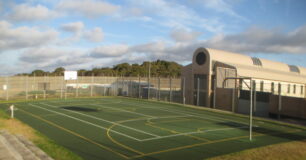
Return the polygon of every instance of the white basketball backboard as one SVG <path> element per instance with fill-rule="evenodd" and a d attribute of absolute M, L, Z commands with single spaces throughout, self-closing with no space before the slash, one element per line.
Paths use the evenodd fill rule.
<path fill-rule="evenodd" d="M 77 80 L 77 71 L 65 71 L 64 74 L 64 80 Z"/>

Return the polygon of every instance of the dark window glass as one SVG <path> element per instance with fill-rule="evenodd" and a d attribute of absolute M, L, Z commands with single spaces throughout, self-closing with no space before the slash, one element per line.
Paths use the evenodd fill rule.
<path fill-rule="evenodd" d="M 304 87 L 302 86 L 301 86 L 301 93 L 302 95 L 304 91 Z"/>
<path fill-rule="evenodd" d="M 271 92 L 274 93 L 274 82 L 272 82 L 271 85 Z"/>
<path fill-rule="evenodd" d="M 263 92 L 257 92 L 256 95 L 256 101 L 261 102 L 269 102 L 270 94 L 271 93 Z M 240 90 L 240 95 L 239 99 L 250 100 L 250 91 L 246 90 Z"/>
<path fill-rule="evenodd" d="M 196 57 L 196 61 L 198 65 L 203 65 L 206 61 L 206 56 L 204 52 L 199 52 Z"/>
<path fill-rule="evenodd" d="M 252 61 L 253 61 L 253 65 L 262 66 L 262 63 L 260 59 L 255 57 L 251 57 Z"/>
<path fill-rule="evenodd" d="M 264 83 L 265 82 L 261 81 L 260 86 L 260 91 L 263 92 L 264 90 Z"/>
<path fill-rule="evenodd" d="M 287 94 L 288 93 L 290 93 L 290 84 L 288 84 Z"/>
<path fill-rule="evenodd" d="M 293 85 L 293 92 L 295 95 L 296 91 L 296 85 Z"/>
<path fill-rule="evenodd" d="M 288 65 L 289 67 L 290 72 L 293 72 L 300 73 L 300 71 L 298 67 L 294 65 Z"/>
<path fill-rule="evenodd" d="M 253 86 L 252 85 L 254 92 L 256 89 L 256 81 L 254 79 L 252 82 Z"/>

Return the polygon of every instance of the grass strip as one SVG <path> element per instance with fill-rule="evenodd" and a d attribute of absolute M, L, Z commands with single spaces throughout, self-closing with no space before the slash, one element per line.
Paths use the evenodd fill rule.
<path fill-rule="evenodd" d="M 240 159 L 247 160 L 255 160 L 259 159 L 272 160 L 305 160 L 306 158 L 306 140 L 302 141 L 297 141 L 271 145 L 263 147 L 251 149 L 235 153 L 233 153 L 226 155 L 211 158 L 208 160 L 225 160 L 223 159 L 230 160 L 242 160 Z"/>
<path fill-rule="evenodd" d="M 13 134 L 21 135 L 25 137 L 32 142 L 41 149 L 54 159 L 57 160 L 82 160 L 82 158 L 65 148 L 56 144 L 56 143 L 40 133 L 27 125 L 16 119 L 10 119 L 10 117 L 2 110 L 0 110 L 0 130 L 3 129 L 8 131 Z"/>

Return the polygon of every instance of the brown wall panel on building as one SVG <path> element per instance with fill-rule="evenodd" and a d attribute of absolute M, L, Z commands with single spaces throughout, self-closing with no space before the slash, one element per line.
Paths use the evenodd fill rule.
<path fill-rule="evenodd" d="M 280 114 L 283 115 L 293 117 L 306 119 L 306 99 L 302 98 L 290 97 L 283 96 L 282 98 L 281 96 L 281 109 Z M 274 114 L 278 114 L 278 110 L 279 96 L 275 95 L 271 95 L 270 100 L 270 104 L 269 112 Z"/>
<path fill-rule="evenodd" d="M 229 89 L 217 88 L 216 91 L 216 109 L 219 109 L 228 111 L 232 111 L 232 97 L 233 89 Z"/>

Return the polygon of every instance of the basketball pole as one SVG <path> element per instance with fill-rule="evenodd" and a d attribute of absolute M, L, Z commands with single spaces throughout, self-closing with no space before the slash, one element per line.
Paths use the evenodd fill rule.
<path fill-rule="evenodd" d="M 241 78 L 233 77 L 226 77 L 223 82 L 223 88 L 224 88 L 226 80 L 232 79 L 236 80 L 239 79 L 237 80 L 242 80 L 250 90 L 250 107 L 249 122 L 249 140 L 252 141 L 252 136 L 253 120 L 253 96 L 252 91 L 253 93 L 252 81 L 253 83 L 252 78 L 244 77 L 246 78 L 242 77 Z M 249 85 L 245 82 L 243 81 L 246 79 L 250 80 L 250 84 Z"/>
<path fill-rule="evenodd" d="M 250 78 L 250 88 L 249 86 L 250 90 L 250 120 L 249 124 L 250 122 L 249 131 L 250 136 L 249 134 L 249 140 L 252 141 L 252 124 L 253 126 L 252 122 L 253 110 L 253 99 L 252 101 L 253 97 L 253 86 L 252 81 L 253 83 L 252 78 Z"/>

